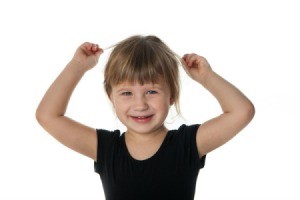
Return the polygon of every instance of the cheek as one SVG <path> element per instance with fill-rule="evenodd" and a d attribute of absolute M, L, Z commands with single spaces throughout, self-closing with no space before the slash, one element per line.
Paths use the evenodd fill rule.
<path fill-rule="evenodd" d="M 126 100 L 122 99 L 123 100 L 117 99 L 115 99 L 113 103 L 115 110 L 117 113 L 123 112 L 127 110 L 128 108 L 128 103 L 126 103 Z"/>
<path fill-rule="evenodd" d="M 119 103 L 115 100 L 113 103 L 114 108 L 116 112 L 122 108 Z"/>
<path fill-rule="evenodd" d="M 118 107 L 120 100 L 117 95 L 113 94 L 110 96 L 110 100 L 112 104 L 115 109 Z"/>
<path fill-rule="evenodd" d="M 164 110 L 168 110 L 171 105 L 170 103 L 170 99 L 160 99 L 162 100 L 158 101 L 156 105 L 158 105 L 159 109 Z"/>
<path fill-rule="evenodd" d="M 114 110 L 117 117 L 122 121 L 122 117 L 123 119 L 122 115 L 123 117 L 126 112 L 122 106 L 117 105 L 117 106 L 114 107 Z"/>

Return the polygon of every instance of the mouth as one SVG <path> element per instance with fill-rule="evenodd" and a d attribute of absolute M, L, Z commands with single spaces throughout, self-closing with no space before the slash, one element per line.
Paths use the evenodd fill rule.
<path fill-rule="evenodd" d="M 140 123 L 144 123 L 148 122 L 152 119 L 153 115 L 149 115 L 145 116 L 130 116 L 133 120 Z"/>

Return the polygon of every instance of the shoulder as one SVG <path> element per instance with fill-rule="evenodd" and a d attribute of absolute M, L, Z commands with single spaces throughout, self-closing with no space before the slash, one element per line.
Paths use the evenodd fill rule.
<path fill-rule="evenodd" d="M 110 131 L 103 129 L 96 129 L 97 135 L 97 139 L 98 143 L 97 148 L 98 156 L 102 154 L 104 154 L 104 155 L 108 152 L 110 152 L 110 149 L 114 147 L 113 146 L 120 144 L 120 143 L 122 136 L 119 130 Z"/>
<path fill-rule="evenodd" d="M 198 129 L 200 125 L 199 124 L 195 124 L 191 125 L 182 124 L 178 129 L 170 130 L 169 133 L 169 139 L 173 141 L 177 141 L 181 143 L 186 143 L 186 145 L 192 145 L 196 144 L 196 137 Z"/>
<path fill-rule="evenodd" d="M 113 153 L 112 149 L 116 146 L 118 146 L 120 145 L 121 137 L 122 136 L 119 130 L 109 131 L 110 130 L 100 129 L 96 129 L 97 137 L 97 158 L 94 163 L 94 167 L 96 172 L 100 173 L 102 170 L 102 166 L 109 157 L 111 157 L 112 153 Z"/>
<path fill-rule="evenodd" d="M 115 139 L 120 137 L 121 135 L 121 134 L 120 130 L 108 131 L 110 130 L 100 129 L 96 129 L 97 134 L 98 138 L 98 140 L 101 139 L 109 139 L 107 140 L 111 139 L 115 138 Z"/>
<path fill-rule="evenodd" d="M 200 126 L 200 124 L 195 124 L 189 125 L 183 124 L 176 130 L 172 130 L 171 129 L 169 138 L 171 146 L 177 150 L 174 152 L 180 152 L 178 156 L 182 156 L 183 160 L 188 161 L 188 163 L 194 163 L 197 168 L 198 169 L 203 168 L 205 163 L 205 154 L 204 156 L 200 156 L 197 146 L 196 137 L 197 139 L 197 133 Z"/>
<path fill-rule="evenodd" d="M 183 124 L 176 130 L 171 130 L 170 133 L 174 135 L 183 137 L 190 136 L 196 136 L 198 129 L 200 125 L 201 124 L 195 124 L 189 125 Z"/>
<path fill-rule="evenodd" d="M 196 134 L 198 129 L 200 125 L 201 124 L 195 124 L 189 125 L 183 124 L 178 128 L 178 132 L 190 133 L 191 134 Z"/>

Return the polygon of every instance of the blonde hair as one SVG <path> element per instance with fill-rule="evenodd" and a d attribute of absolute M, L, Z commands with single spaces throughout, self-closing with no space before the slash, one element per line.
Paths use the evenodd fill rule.
<path fill-rule="evenodd" d="M 113 50 L 106 65 L 104 75 L 104 87 L 107 94 L 109 97 L 112 91 L 112 87 L 126 81 L 134 83 L 137 82 L 141 84 L 150 83 L 156 83 L 161 79 L 166 83 L 170 90 L 171 98 L 175 105 L 177 112 L 180 113 L 179 102 L 180 85 L 179 80 L 179 71 L 178 67 L 181 61 L 181 60 L 162 40 L 157 37 L 152 35 L 146 36 L 134 35 L 118 43 Z"/>

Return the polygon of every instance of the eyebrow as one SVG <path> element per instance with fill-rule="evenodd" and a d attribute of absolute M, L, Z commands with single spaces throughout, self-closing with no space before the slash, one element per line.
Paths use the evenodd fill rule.
<path fill-rule="evenodd" d="M 117 93 L 125 91 L 129 91 L 130 89 L 125 88 L 121 88 L 116 90 Z"/>
<path fill-rule="evenodd" d="M 118 92 L 126 90 L 131 90 L 132 88 L 133 86 L 134 88 L 133 84 L 128 84 L 121 86 L 121 88 L 117 88 L 116 92 Z M 164 88 L 159 85 L 161 84 L 148 84 L 150 85 L 146 87 L 157 89 L 160 90 L 161 90 Z"/>

